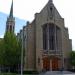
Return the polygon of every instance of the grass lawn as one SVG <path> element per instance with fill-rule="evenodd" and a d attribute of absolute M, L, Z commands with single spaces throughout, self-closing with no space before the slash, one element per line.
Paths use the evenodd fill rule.
<path fill-rule="evenodd" d="M 0 73 L 0 75 L 19 75 L 21 74 L 9 73 Z M 32 74 L 22 74 L 25 75 L 34 75 Z M 36 74 L 35 73 L 35 75 L 36 75 Z"/>
<path fill-rule="evenodd" d="M 0 75 L 16 75 L 18 74 L 12 73 L 0 73 Z"/>

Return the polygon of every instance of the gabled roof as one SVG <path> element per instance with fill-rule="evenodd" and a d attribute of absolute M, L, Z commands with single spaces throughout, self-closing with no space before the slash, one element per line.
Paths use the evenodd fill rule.
<path fill-rule="evenodd" d="M 55 6 L 54 7 L 53 0 L 49 0 L 47 4 L 45 6 L 41 11 L 40 13 L 42 13 L 42 16 L 47 16 L 47 18 L 62 18 Z"/>

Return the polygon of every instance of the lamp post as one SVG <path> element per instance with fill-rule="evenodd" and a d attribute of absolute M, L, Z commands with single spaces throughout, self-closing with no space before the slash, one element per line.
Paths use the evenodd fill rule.
<path fill-rule="evenodd" d="M 21 34 L 22 38 L 21 37 L 22 41 L 21 39 L 22 46 L 21 55 L 21 75 L 23 75 L 23 30 L 22 32 L 22 36 Z"/>

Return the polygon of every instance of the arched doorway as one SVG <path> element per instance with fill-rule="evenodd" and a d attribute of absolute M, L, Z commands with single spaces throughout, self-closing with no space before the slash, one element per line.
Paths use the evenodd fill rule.
<path fill-rule="evenodd" d="M 43 69 L 47 71 L 49 70 L 56 71 L 58 70 L 59 66 L 57 66 L 61 63 L 59 63 L 59 59 L 57 57 L 53 57 L 49 58 L 50 57 L 44 57 L 43 60 Z"/>

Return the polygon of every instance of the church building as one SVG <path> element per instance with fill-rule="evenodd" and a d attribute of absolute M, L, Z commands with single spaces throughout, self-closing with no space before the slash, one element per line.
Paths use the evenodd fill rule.
<path fill-rule="evenodd" d="M 23 40 L 22 44 L 23 46 L 24 51 L 25 49 L 24 53 L 25 57 L 24 55 L 24 72 L 25 70 L 28 71 L 35 71 L 33 70 L 40 71 L 45 70 L 49 71 L 48 70 L 52 71 L 59 70 L 63 68 L 65 70 L 69 69 L 70 68 L 69 59 L 69 54 L 72 50 L 72 40 L 70 39 L 69 38 L 68 28 L 66 28 L 64 22 L 64 18 L 62 18 L 60 14 L 54 5 L 52 0 L 49 0 L 47 4 L 45 6 L 40 12 L 35 14 L 35 18 L 31 23 L 27 22 L 26 27 L 25 25 L 21 31 L 20 29 L 20 33 L 17 34 L 17 38 Z M 12 29 L 14 32 L 13 28 L 14 30 L 14 19 L 12 15 L 12 13 L 10 13 L 10 15 L 7 22 L 7 30 L 12 28 Z M 11 24 L 13 24 L 13 25 L 11 28 Z M 12 19 L 9 20 L 9 18 L 10 18 Z M 12 20 L 13 22 L 9 21 Z M 12 12 L 12 7 L 11 10 Z"/>

